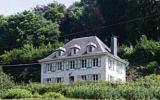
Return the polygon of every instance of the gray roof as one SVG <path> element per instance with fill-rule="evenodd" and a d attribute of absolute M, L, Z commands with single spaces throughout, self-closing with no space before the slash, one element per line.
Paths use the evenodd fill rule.
<path fill-rule="evenodd" d="M 63 57 L 61 58 L 70 56 L 70 52 L 71 48 L 75 46 L 75 45 L 80 47 L 80 49 L 78 53 L 76 54 L 79 56 L 87 55 L 86 50 L 86 46 L 87 48 L 88 44 L 92 44 L 96 45 L 96 46 L 95 50 L 90 54 L 94 54 L 92 55 L 99 53 L 107 53 L 111 54 L 111 52 L 110 48 L 105 45 L 98 37 L 94 36 L 89 36 L 91 37 L 86 37 L 73 39 L 64 45 L 63 48 L 66 50 L 62 56 Z M 52 53 L 52 54 L 45 58 L 39 61 L 41 61 L 49 59 L 54 59 L 55 52 Z M 118 55 L 117 58 L 119 58 Z"/>

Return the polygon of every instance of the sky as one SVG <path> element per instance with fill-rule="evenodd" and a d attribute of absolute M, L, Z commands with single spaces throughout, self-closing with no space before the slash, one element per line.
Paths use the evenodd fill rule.
<path fill-rule="evenodd" d="M 13 14 L 16 14 L 17 12 L 21 12 L 25 10 L 28 10 L 35 7 L 37 5 L 45 5 L 49 3 L 53 2 L 53 0 L 0 0 L 0 15 L 5 15 L 5 16 Z M 78 0 L 56 0 L 57 2 L 62 3 L 66 5 L 66 7 L 68 7 L 76 1 L 80 1 Z"/>

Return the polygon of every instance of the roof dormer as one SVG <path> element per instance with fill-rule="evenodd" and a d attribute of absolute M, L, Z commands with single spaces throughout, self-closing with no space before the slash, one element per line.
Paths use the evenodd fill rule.
<path fill-rule="evenodd" d="M 56 49 L 55 53 L 55 57 L 59 57 L 63 55 L 66 50 L 65 48 L 61 47 L 57 49 Z"/>
<path fill-rule="evenodd" d="M 79 46 L 76 44 L 70 48 L 71 52 L 71 55 L 76 55 L 79 51 L 81 49 L 80 46 Z"/>
<path fill-rule="evenodd" d="M 90 42 L 87 46 L 87 53 L 90 53 L 94 51 L 97 46 L 95 45 L 97 44 L 95 44 L 91 42 L 91 44 Z"/>

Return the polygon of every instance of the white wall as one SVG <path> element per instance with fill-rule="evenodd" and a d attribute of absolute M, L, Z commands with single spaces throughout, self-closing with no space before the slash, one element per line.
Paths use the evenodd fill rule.
<path fill-rule="evenodd" d="M 109 78 L 109 76 L 113 76 L 114 77 L 114 81 L 117 81 L 118 78 L 122 80 L 122 82 L 126 82 L 126 67 L 124 63 L 117 61 L 117 60 L 107 56 L 105 58 L 106 62 L 105 60 L 106 68 L 105 66 L 106 71 L 105 76 L 106 74 L 106 80 L 109 81 L 110 81 Z M 122 64 L 123 64 L 121 71 L 122 69 L 122 73 L 117 72 L 117 67 L 118 69 L 117 62 L 121 63 Z M 113 64 L 114 69 L 110 69 L 109 66 L 108 62 L 109 64 L 109 62 L 109 59 L 112 59 L 114 62 L 114 66 Z"/>
<path fill-rule="evenodd" d="M 42 68 L 41 66 L 41 83 L 44 83 L 44 80 L 42 79 L 47 78 L 60 77 L 64 77 L 64 83 L 67 83 L 68 85 L 69 81 L 69 76 L 74 76 L 76 82 L 77 80 L 78 75 L 82 75 L 95 74 L 100 74 L 101 81 L 102 80 L 109 81 L 109 77 L 107 76 L 111 75 L 114 76 L 115 80 L 114 78 L 114 81 L 118 80 L 116 79 L 119 78 L 124 82 L 126 81 L 126 69 L 124 65 L 123 67 L 122 74 L 118 73 L 116 67 L 117 69 L 117 64 L 114 64 L 114 70 L 109 69 L 108 66 L 108 61 L 110 57 L 109 57 L 105 55 L 100 57 L 101 61 L 100 67 L 91 68 L 77 69 L 63 70 L 65 71 L 51 72 L 43 73 L 43 67 L 45 67 L 45 64 L 41 64 Z M 91 58 L 90 56 L 89 58 Z M 50 61 L 49 63 L 51 63 Z M 66 66 L 65 64 L 64 66 Z"/>

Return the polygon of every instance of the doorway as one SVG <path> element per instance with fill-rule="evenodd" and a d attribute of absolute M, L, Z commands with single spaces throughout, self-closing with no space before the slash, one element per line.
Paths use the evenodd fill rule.
<path fill-rule="evenodd" d="M 74 76 L 70 76 L 69 78 L 69 82 L 72 83 L 74 82 Z"/>

